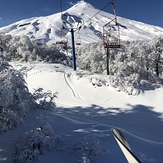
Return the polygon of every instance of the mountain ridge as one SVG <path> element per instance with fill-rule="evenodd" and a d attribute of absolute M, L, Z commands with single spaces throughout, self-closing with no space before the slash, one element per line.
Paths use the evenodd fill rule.
<path fill-rule="evenodd" d="M 91 17 L 96 14 L 99 10 L 90 4 L 83 1 L 81 1 L 76 4 L 67 10 L 62 12 L 62 16 L 61 17 L 61 13 L 58 13 L 47 16 L 35 17 L 19 21 L 7 26 L 0 28 L 0 34 L 10 34 L 14 36 L 26 35 L 30 38 L 39 39 L 44 39 L 48 43 L 54 43 L 58 41 L 63 37 L 67 37 L 71 43 L 70 31 L 61 30 L 62 26 L 62 22 L 65 21 L 66 25 L 69 29 L 78 27 L 79 23 L 83 25 L 80 31 L 80 36 L 82 44 L 87 43 L 101 41 L 102 35 L 102 29 L 105 24 L 114 18 L 114 15 L 106 12 L 102 11 L 94 17 Z M 163 28 L 156 26 L 147 24 L 133 20 L 128 19 L 118 16 L 117 15 L 117 20 L 120 26 L 120 30 L 121 40 L 127 40 L 131 41 L 136 40 L 144 40 L 149 39 L 160 36 L 163 32 Z"/>

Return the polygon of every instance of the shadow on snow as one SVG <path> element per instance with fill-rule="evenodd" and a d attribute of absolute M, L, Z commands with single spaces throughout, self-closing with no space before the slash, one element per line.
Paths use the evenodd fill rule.
<path fill-rule="evenodd" d="M 163 119 L 161 118 L 162 114 L 154 111 L 152 107 L 148 106 L 140 105 L 132 105 L 128 104 L 127 108 L 131 108 L 129 109 L 111 108 L 105 109 L 97 105 L 93 105 L 87 108 L 80 107 L 68 108 L 56 108 L 56 115 L 62 119 L 61 123 L 55 125 L 60 128 L 64 128 L 64 126 L 67 126 L 67 123 L 72 123 L 68 129 L 65 128 L 63 135 L 66 135 L 74 141 L 86 137 L 93 137 L 97 138 L 101 141 L 102 145 L 105 150 L 103 157 L 106 157 L 107 162 L 109 158 L 111 161 L 118 162 L 118 160 L 123 160 L 124 157 L 113 137 L 111 129 L 115 127 L 120 129 L 123 132 L 135 154 L 139 157 L 138 158 L 144 162 L 159 162 L 163 160 L 163 156 L 160 154 L 163 149 Z M 108 153 L 111 157 L 107 157 Z M 118 158 L 116 157 L 118 152 Z"/>

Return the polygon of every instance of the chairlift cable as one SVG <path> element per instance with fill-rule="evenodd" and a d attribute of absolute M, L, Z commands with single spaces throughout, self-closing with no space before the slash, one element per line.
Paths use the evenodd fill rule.
<path fill-rule="evenodd" d="M 61 31 L 63 28 L 63 21 L 62 17 L 63 13 L 62 0 L 60 0 L 60 5 L 61 17 L 62 24 L 62 28 Z"/>
<path fill-rule="evenodd" d="M 84 24 L 90 21 L 97 15 L 107 7 L 111 4 L 115 3 L 114 2 L 114 0 L 113 0 L 110 2 L 101 9 L 87 20 L 84 22 L 82 22 L 84 23 L 80 25 L 75 31 L 78 31 L 79 33 L 79 31 Z M 61 19 L 62 17 L 62 11 L 63 13 L 62 6 L 62 0 L 60 0 L 60 4 L 61 14 Z M 63 34 L 63 33 L 62 29 L 63 30 L 62 28 L 61 31 L 61 38 Z M 63 24 L 63 19 L 62 22 Z"/>
<path fill-rule="evenodd" d="M 111 4 L 114 3 L 114 0 L 113 0 L 110 2 L 101 9 L 87 20 L 81 25 L 76 29 L 76 31 L 81 29 L 81 28 L 84 24 L 88 22 L 92 19 L 102 11 Z M 60 0 L 61 16 L 62 16 L 62 11 L 63 13 L 62 8 L 62 0 Z"/>
<path fill-rule="evenodd" d="M 63 31 L 64 27 L 63 29 L 64 25 L 63 27 L 62 13 L 63 12 L 62 7 L 62 0 L 60 0 L 60 4 L 61 18 L 61 22 L 62 24 L 60 32 L 62 33 L 60 35 L 61 41 L 56 43 L 61 44 L 62 44 L 65 49 L 67 49 L 68 40 L 65 36 L 65 38 L 63 38 Z"/>
<path fill-rule="evenodd" d="M 114 0 L 113 0 L 110 2 L 101 9 L 87 20 L 76 29 L 76 32 L 78 30 L 79 31 L 83 25 L 86 25 L 84 24 L 88 22 L 92 19 L 102 11 L 111 4 L 114 3 Z"/>
<path fill-rule="evenodd" d="M 81 25 L 83 25 L 87 22 L 89 21 L 97 15 L 107 7 L 111 4 L 114 3 L 114 0 L 110 2 L 101 9 L 87 20 Z"/>
<path fill-rule="evenodd" d="M 61 12 L 61 17 L 62 15 L 62 0 L 60 0 L 60 4 Z M 50 24 L 51 27 L 56 29 L 57 31 L 58 29 L 56 27 Z M 59 31 L 61 31 L 60 29 Z"/>
<path fill-rule="evenodd" d="M 62 15 L 62 10 L 63 12 L 62 7 L 62 0 L 60 0 L 60 4 L 61 12 L 61 17 Z"/>

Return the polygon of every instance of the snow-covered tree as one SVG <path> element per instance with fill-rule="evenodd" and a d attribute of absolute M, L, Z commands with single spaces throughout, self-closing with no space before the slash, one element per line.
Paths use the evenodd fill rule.
<path fill-rule="evenodd" d="M 2 35 L 0 38 L 0 53 L 4 52 L 3 53 L 8 59 L 9 60 L 16 60 L 28 62 L 29 61 L 40 61 L 51 62 L 60 63 L 68 65 L 70 65 L 69 59 L 64 53 L 60 52 L 60 51 L 55 44 L 49 45 L 47 46 L 44 40 L 30 40 L 28 36 L 16 36 L 14 37 L 10 35 Z"/>
<path fill-rule="evenodd" d="M 30 93 L 29 92 L 22 74 L 18 71 L 12 68 L 7 62 L 2 60 L 2 58 L 0 58 L 0 83 L 0 133 L 6 132 L 7 131 L 18 126 L 23 120 L 23 119 L 26 115 L 28 111 L 36 106 L 36 104 L 33 99 Z"/>
<path fill-rule="evenodd" d="M 110 59 L 109 67 L 110 69 L 110 83 L 115 87 L 120 87 L 126 90 L 128 89 L 126 88 L 132 86 L 134 88 L 139 88 L 143 82 L 140 81 L 147 81 L 144 83 L 151 82 L 149 83 L 163 84 L 163 48 L 163 38 L 159 37 L 149 41 L 127 41 L 121 43 L 121 48 L 117 49 L 109 49 Z M 102 74 L 106 74 L 106 52 L 103 47 L 101 43 L 92 43 L 84 46 L 76 50 L 77 54 L 77 66 L 83 69 L 91 71 L 97 73 Z"/>
<path fill-rule="evenodd" d="M 46 116 L 42 116 L 40 119 L 40 121 L 38 127 L 31 131 L 27 132 L 16 140 L 14 154 L 13 158 L 13 162 L 21 162 L 26 163 L 33 162 L 38 159 L 38 157 L 39 155 L 47 153 L 53 146 L 56 150 L 59 149 L 62 143 L 60 137 L 55 134 L 54 130 L 50 124 L 48 122 L 48 117 Z"/>

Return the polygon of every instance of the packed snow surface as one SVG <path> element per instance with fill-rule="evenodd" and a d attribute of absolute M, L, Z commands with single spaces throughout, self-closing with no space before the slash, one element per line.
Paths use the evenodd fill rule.
<path fill-rule="evenodd" d="M 74 72 L 72 68 L 58 64 L 42 63 L 27 63 L 14 62 L 10 63 L 16 68 L 24 72 L 26 81 L 30 92 L 34 92 L 37 88 L 42 88 L 46 91 L 50 90 L 52 93 L 56 93 L 57 97 L 55 100 L 56 106 L 53 111 L 49 110 L 37 109 L 31 111 L 23 124 L 19 127 L 1 135 L 0 136 L 0 162 L 6 163 L 10 163 L 14 149 L 13 147 L 16 139 L 25 133 L 38 127 L 38 120 L 41 116 L 46 115 L 48 123 L 52 126 L 55 132 L 64 142 L 66 146 L 64 150 L 54 150 L 53 148 L 47 153 L 39 156 L 38 160 L 35 162 L 43 163 L 47 162 L 52 163 L 75 163 L 80 159 L 71 151 L 72 144 L 83 140 L 86 138 L 97 139 L 100 141 L 101 151 L 93 158 L 95 163 L 122 162 L 126 163 L 126 160 L 114 138 L 111 129 L 115 127 L 120 129 L 127 139 L 133 152 L 142 162 L 159 163 L 163 161 L 163 154 L 162 156 L 163 147 L 163 88 L 159 88 L 154 90 L 142 90 L 139 95 L 134 96 L 128 95 L 123 92 L 119 92 L 110 86 L 106 85 L 98 86 L 98 79 L 107 80 L 109 76 L 92 74 L 92 73 L 78 69 Z"/>

